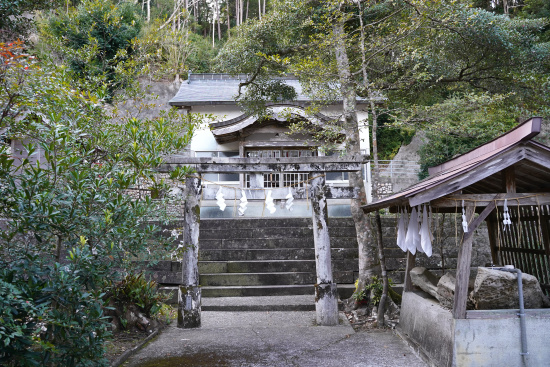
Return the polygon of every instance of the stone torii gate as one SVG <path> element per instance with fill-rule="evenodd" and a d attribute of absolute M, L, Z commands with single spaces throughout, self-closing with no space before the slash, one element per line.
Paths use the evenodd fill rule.
<path fill-rule="evenodd" d="M 193 168 L 198 174 L 211 173 L 247 173 L 251 175 L 251 188 L 263 188 L 263 172 L 300 172 L 313 174 L 308 188 L 296 188 L 294 198 L 310 198 L 312 202 L 312 215 L 317 281 L 315 288 L 316 319 L 319 325 L 329 326 L 338 324 L 337 286 L 333 281 L 330 240 L 327 223 L 328 221 L 327 198 L 341 199 L 357 197 L 358 193 L 353 187 L 325 187 L 325 172 L 361 171 L 364 156 L 338 157 L 264 158 L 202 158 L 178 156 L 171 156 L 160 169 L 161 172 L 168 172 L 178 166 L 187 166 Z M 182 283 L 179 288 L 178 328 L 196 328 L 201 326 L 201 289 L 199 285 L 198 259 L 200 212 L 200 199 L 214 199 L 217 190 L 213 188 L 202 188 L 200 176 L 193 176 L 186 179 L 184 191 L 184 243 L 186 247 L 182 261 Z M 273 199 L 284 199 L 288 192 L 288 188 L 275 188 L 271 189 Z M 239 199 L 236 195 L 240 188 L 235 188 L 233 196 L 224 194 L 226 199 Z M 261 196 L 251 194 L 250 199 L 264 199 L 263 192 Z"/>

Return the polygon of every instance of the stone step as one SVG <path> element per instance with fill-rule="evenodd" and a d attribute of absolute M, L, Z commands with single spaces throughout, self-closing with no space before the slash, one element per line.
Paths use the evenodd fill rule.
<path fill-rule="evenodd" d="M 202 297 L 202 310 L 207 311 L 229 311 L 233 312 L 238 311 L 315 311 L 315 299 L 314 295 L 296 295 L 292 296 L 268 296 L 246 297 Z"/>
<path fill-rule="evenodd" d="M 281 259 L 277 260 L 230 261 L 203 261 L 199 262 L 199 273 L 203 274 L 210 273 L 250 273 L 273 272 L 316 272 L 316 267 L 315 260 L 292 260 Z M 332 262 L 332 267 L 334 271 L 340 271 L 353 270 L 357 265 L 356 260 L 337 260 Z"/>
<path fill-rule="evenodd" d="M 199 259 L 202 261 L 217 261 L 226 260 L 231 261 L 284 259 L 292 259 L 296 260 L 303 259 L 314 259 L 315 253 L 314 248 L 289 248 L 267 249 L 241 249 L 237 251 L 229 249 L 199 249 Z M 332 247 L 331 252 L 332 260 L 357 259 L 358 255 L 357 248 L 338 248 Z"/>
<path fill-rule="evenodd" d="M 220 285 L 225 284 L 232 285 L 251 285 L 274 284 L 303 284 L 314 283 L 316 275 L 314 260 L 305 267 L 295 267 L 296 265 L 291 263 L 277 266 L 277 264 L 269 265 L 269 263 L 263 262 L 255 264 L 251 264 L 253 271 L 242 271 L 244 269 L 237 264 L 232 264 L 229 269 L 227 262 L 203 263 L 199 263 L 199 269 L 202 285 Z M 148 270 L 145 275 L 148 280 L 153 280 L 160 284 L 166 285 L 180 284 L 182 280 L 182 276 L 181 271 L 161 271 L 159 270 L 153 271 Z M 356 264 L 350 266 L 344 262 L 339 263 L 335 262 L 333 265 L 333 276 L 336 282 L 349 283 L 354 282 L 358 272 Z M 242 270 L 239 272 L 228 272 L 223 270 Z M 288 274 L 300 274 L 302 275 L 292 276 Z M 202 269 L 209 271 L 209 273 L 202 272 Z M 292 283 L 285 283 L 291 279 Z"/>
<path fill-rule="evenodd" d="M 316 276 L 314 272 L 272 272 L 268 273 L 220 273 L 200 274 L 199 284 L 202 286 L 245 286 L 268 285 L 295 285 L 314 284 L 316 281 Z M 340 283 L 354 283 L 356 274 L 352 271 L 333 271 L 333 277 L 335 282 Z"/>
<path fill-rule="evenodd" d="M 312 220 L 309 218 L 225 218 L 223 219 L 201 219 L 200 226 L 201 229 L 209 230 L 218 229 L 239 229 L 248 228 L 271 227 L 312 227 Z M 329 227 L 355 227 L 352 218 L 329 218 Z"/>
<path fill-rule="evenodd" d="M 206 274 L 200 274 L 200 286 L 244 286 L 267 285 L 286 285 L 307 284 L 311 284 L 315 283 L 315 275 L 311 272 L 279 272 L 275 273 L 228 273 Z"/>
<path fill-rule="evenodd" d="M 265 239 L 312 238 L 313 234 L 313 229 L 306 227 L 276 227 L 266 226 L 246 229 L 240 228 L 214 229 L 200 229 L 200 240 L 221 239 Z M 356 237 L 356 232 L 352 227 L 346 228 L 336 227 L 338 228 L 329 228 L 329 235 L 332 237 Z"/>
<path fill-rule="evenodd" d="M 315 260 L 279 260 L 257 261 L 219 261 L 199 262 L 199 273 L 203 274 L 210 273 L 248 273 L 271 272 L 315 272 Z"/>
<path fill-rule="evenodd" d="M 304 236 L 303 238 L 283 238 L 282 233 L 280 238 L 232 238 L 206 239 L 201 237 L 199 241 L 199 251 L 206 249 L 272 249 L 295 248 L 314 248 L 313 234 L 312 233 L 308 236 Z M 357 249 L 357 242 L 356 237 L 331 237 L 331 248 L 353 248 Z M 221 232 L 218 237 L 222 237 Z"/>
<path fill-rule="evenodd" d="M 315 295 L 314 284 L 308 284 L 306 285 L 279 285 L 257 286 L 226 286 L 222 287 L 206 286 L 202 286 L 202 297 L 245 297 L 268 296 L 301 295 Z M 340 298 L 345 299 L 351 297 L 355 288 L 354 284 L 338 284 L 337 287 Z"/>
<path fill-rule="evenodd" d="M 253 297 L 258 301 L 257 297 L 274 297 L 297 296 L 310 297 L 314 303 L 314 294 L 315 292 L 314 285 L 274 285 L 272 286 L 242 286 L 212 287 L 208 286 L 202 287 L 202 304 L 212 308 L 222 303 L 216 300 L 227 297 L 230 298 L 235 298 L 235 303 L 241 303 L 236 298 L 245 297 Z M 178 304 L 178 286 L 166 286 L 159 288 L 159 292 L 169 296 L 167 304 Z M 337 288 L 341 300 L 351 297 L 355 288 L 354 284 L 337 284 Z M 271 309 L 274 311 L 278 309 Z"/>

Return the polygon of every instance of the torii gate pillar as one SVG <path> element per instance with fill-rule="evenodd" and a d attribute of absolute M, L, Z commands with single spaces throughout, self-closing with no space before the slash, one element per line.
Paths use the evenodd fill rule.
<path fill-rule="evenodd" d="M 328 215 L 325 188 L 325 176 L 321 176 L 311 179 L 312 216 L 314 240 L 317 277 L 317 284 L 315 284 L 315 294 L 316 314 L 317 324 L 327 326 L 338 325 L 339 321 L 338 312 L 338 296 L 337 287 L 333 280 L 331 261 L 331 250 L 328 226 Z"/>
<path fill-rule="evenodd" d="M 184 219 L 183 237 L 185 249 L 182 261 L 182 282 L 179 288 L 178 322 L 177 326 L 180 328 L 197 328 L 201 326 L 201 290 L 199 286 L 198 258 L 199 240 L 200 210 L 201 181 L 199 177 L 188 177 L 185 182 L 184 199 L 185 199 L 183 221 Z"/>

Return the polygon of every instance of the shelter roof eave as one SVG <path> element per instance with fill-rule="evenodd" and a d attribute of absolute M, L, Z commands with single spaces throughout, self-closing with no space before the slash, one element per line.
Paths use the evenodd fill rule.
<path fill-rule="evenodd" d="M 440 170 L 435 170 L 435 174 L 400 192 L 362 207 L 365 212 L 370 212 L 389 207 L 404 206 L 406 207 L 420 205 L 456 192 L 514 164 L 525 159 L 546 167 L 550 167 L 550 147 L 531 141 L 531 138 L 540 132 L 540 118 L 532 118 L 500 137 L 469 152 L 439 166 Z"/>

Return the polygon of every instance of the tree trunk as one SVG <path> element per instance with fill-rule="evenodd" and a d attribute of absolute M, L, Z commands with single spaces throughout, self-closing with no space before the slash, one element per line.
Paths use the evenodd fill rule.
<path fill-rule="evenodd" d="M 375 215 L 376 223 L 377 242 L 383 285 L 383 289 L 381 297 L 379 302 L 377 316 L 377 324 L 379 328 L 384 327 L 385 322 L 384 317 L 386 305 L 389 289 L 389 282 L 386 269 L 385 258 L 383 248 L 382 228 L 381 221 L 380 212 L 376 211 Z"/>
<path fill-rule="evenodd" d="M 240 14 L 239 19 L 240 20 L 239 24 L 242 24 L 243 22 L 244 3 L 244 0 L 238 0 L 239 2 L 239 10 Z"/>
<path fill-rule="evenodd" d="M 261 20 L 262 18 L 262 4 L 261 0 L 258 0 L 258 19 Z"/>
<path fill-rule="evenodd" d="M 212 28 L 212 46 L 214 49 L 215 45 L 215 32 L 216 34 L 215 29 L 216 21 L 217 20 L 213 19 Z"/>
<path fill-rule="evenodd" d="M 348 154 L 356 155 L 360 154 L 360 140 L 356 109 L 356 93 L 352 78 L 346 47 L 344 26 L 343 20 L 339 20 L 333 24 L 333 29 L 335 41 L 335 53 L 343 102 L 344 127 L 346 136 L 346 147 Z M 373 275 L 379 272 L 379 264 L 375 261 L 376 257 L 376 249 L 373 245 L 372 240 L 372 228 L 368 217 L 360 207 L 366 203 L 366 195 L 363 178 L 360 171 L 349 173 L 349 182 L 350 186 L 359 188 L 360 192 L 359 197 L 351 200 L 351 212 L 355 223 L 359 252 L 359 275 L 358 290 L 362 290 L 366 284 L 370 283 Z"/>
<path fill-rule="evenodd" d="M 235 0 L 235 10 L 236 26 L 240 25 L 239 24 L 239 16 L 240 12 L 239 7 L 240 0 Z"/>
<path fill-rule="evenodd" d="M 227 35 L 229 39 L 230 37 L 231 22 L 230 15 L 230 4 L 228 0 L 227 5 Z"/>
<path fill-rule="evenodd" d="M 360 29 L 361 38 L 360 39 L 360 44 L 362 60 L 362 69 L 364 88 L 367 89 L 372 119 L 371 131 L 372 139 L 372 152 L 374 163 L 373 195 L 375 199 L 379 199 L 380 170 L 378 157 L 377 134 L 377 126 L 378 116 L 374 100 L 374 96 L 370 85 L 366 67 L 365 42 L 365 35 L 362 14 L 361 3 L 358 2 L 359 11 Z M 376 211 L 375 215 L 376 225 L 376 239 L 380 264 L 383 286 L 383 290 L 378 308 L 377 321 L 379 327 L 384 327 L 384 319 L 385 307 L 389 289 L 389 282 L 387 274 L 385 260 L 382 236 L 382 230 L 380 212 Z"/>
<path fill-rule="evenodd" d="M 56 255 L 56 257 L 55 258 L 57 263 L 59 263 L 61 258 L 62 248 L 62 238 L 59 234 L 57 237 Z"/>

